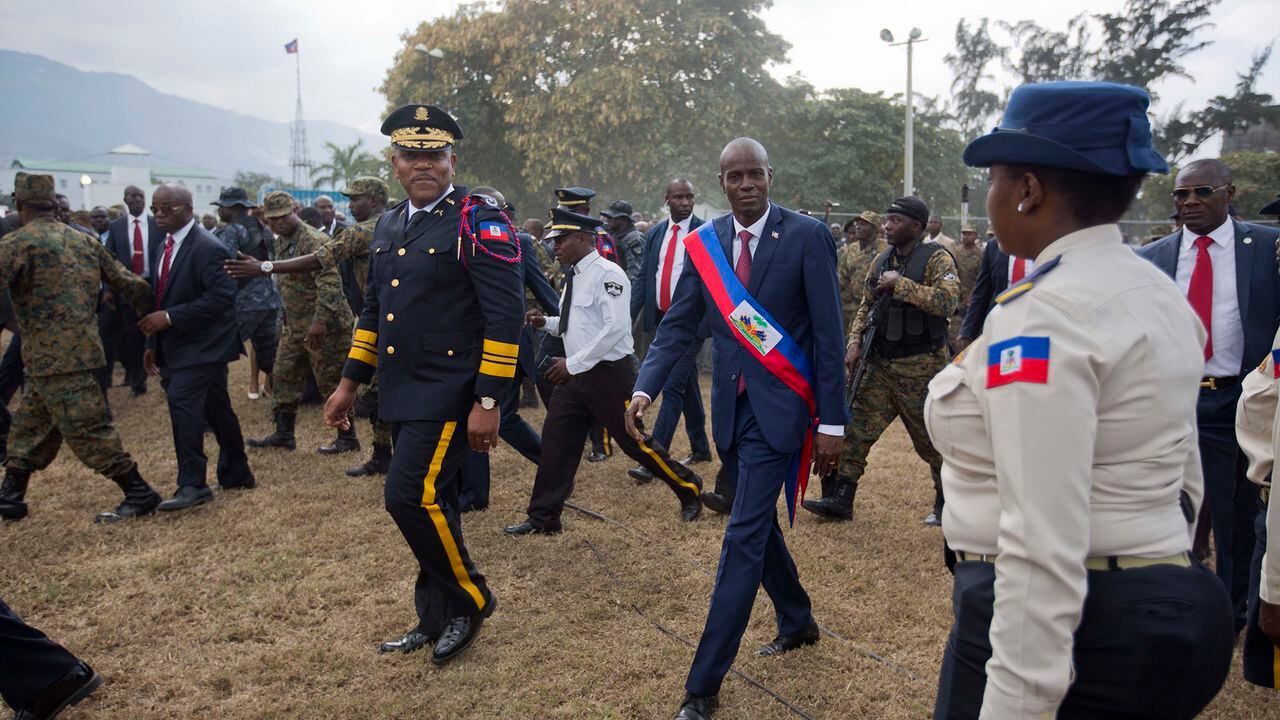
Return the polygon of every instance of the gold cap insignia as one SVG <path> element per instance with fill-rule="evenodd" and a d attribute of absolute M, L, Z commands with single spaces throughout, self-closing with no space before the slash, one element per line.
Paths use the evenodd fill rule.
<path fill-rule="evenodd" d="M 429 117 L 428 111 L 426 107 L 418 107 L 415 111 L 414 116 L 415 121 L 427 121 Z"/>

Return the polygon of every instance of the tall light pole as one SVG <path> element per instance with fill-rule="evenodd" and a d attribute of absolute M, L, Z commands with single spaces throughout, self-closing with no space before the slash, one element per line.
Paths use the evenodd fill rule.
<path fill-rule="evenodd" d="M 918 28 L 913 27 L 909 33 L 907 41 L 895 43 L 893 33 L 887 29 L 881 29 L 880 38 L 892 47 L 906 45 L 907 53 L 907 72 L 905 106 L 904 168 L 903 193 L 908 196 L 913 194 L 913 164 L 914 160 L 913 119 L 913 93 L 912 80 L 913 44 L 926 41 L 922 36 L 922 31 Z"/>
<path fill-rule="evenodd" d="M 91 204 L 90 187 L 93 181 L 91 177 L 86 174 L 82 174 L 79 181 L 82 189 L 84 209 L 87 210 L 91 209 L 92 205 Z"/>
<path fill-rule="evenodd" d="M 433 80 L 433 64 L 435 59 L 439 59 L 444 57 L 444 53 L 442 49 L 438 47 L 434 48 L 429 48 L 423 43 L 417 43 L 413 49 L 418 52 L 423 54 L 427 58 L 428 70 L 428 74 Z"/>

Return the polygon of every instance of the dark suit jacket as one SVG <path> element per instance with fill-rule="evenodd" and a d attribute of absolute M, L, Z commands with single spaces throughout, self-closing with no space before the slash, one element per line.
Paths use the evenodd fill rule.
<path fill-rule="evenodd" d="M 1280 320 L 1280 285 L 1277 281 L 1276 246 L 1280 233 L 1277 229 L 1233 221 L 1235 233 L 1235 258 L 1238 301 L 1244 337 L 1242 372 L 1258 366 L 1271 348 Z M 1177 264 L 1181 248 L 1182 233 L 1178 231 L 1136 250 L 1138 255 L 1150 261 L 1172 278 L 1176 278 Z"/>
<path fill-rule="evenodd" d="M 761 303 L 803 350 L 813 371 L 820 423 L 843 426 L 849 419 L 843 395 L 845 381 L 843 329 L 840 318 L 840 298 L 835 269 L 835 246 L 829 227 L 818 220 L 772 205 L 753 260 L 748 292 Z M 718 316 L 710 324 L 714 353 L 712 416 L 716 445 L 730 449 L 735 441 L 736 390 L 738 374 L 745 373 L 748 399 L 768 444 L 781 454 L 798 451 L 809 428 L 809 409 L 797 394 L 777 379 L 743 347 L 721 318 L 693 263 L 686 261 L 674 293 L 673 304 L 663 319 L 639 373 L 635 389 L 657 398 L 673 365 L 691 343 L 698 342 L 698 329 L 709 310 Z M 733 217 L 729 214 L 712 221 L 720 244 L 732 264 Z"/>
<path fill-rule="evenodd" d="M 646 235 L 643 251 L 643 261 L 641 273 L 632 285 L 630 300 L 631 317 L 633 321 L 638 317 L 642 317 L 642 329 L 650 334 L 655 331 L 658 324 L 658 312 L 656 275 L 662 260 L 661 253 L 662 243 L 670 233 L 670 220 L 668 219 L 651 227 Z M 693 214 L 690 224 L 690 232 L 701 226 L 704 221 Z"/>
<path fill-rule="evenodd" d="M 960 335 L 971 340 L 981 335 L 985 319 L 995 305 L 995 298 L 1007 289 L 1009 256 L 998 249 L 998 244 L 994 238 L 987 242 L 978 275 L 962 325 Z"/>
<path fill-rule="evenodd" d="M 109 242 L 108 247 L 127 269 L 132 269 L 133 242 L 130 224 L 131 217 L 127 214 L 109 223 Z M 154 266 L 156 259 L 157 249 L 161 246 L 165 233 L 159 229 L 154 216 L 147 214 L 148 234 L 148 258 Z"/>
<path fill-rule="evenodd" d="M 173 326 L 148 338 L 147 347 L 156 351 L 158 366 L 176 369 L 202 364 L 235 361 L 242 350 L 234 314 L 237 284 L 225 271 L 223 264 L 231 255 L 227 247 L 197 223 L 189 232 L 171 261 L 165 290 L 156 307 L 168 312 Z M 153 291 L 158 284 L 163 253 L 162 249 L 151 256 L 150 279 Z"/>

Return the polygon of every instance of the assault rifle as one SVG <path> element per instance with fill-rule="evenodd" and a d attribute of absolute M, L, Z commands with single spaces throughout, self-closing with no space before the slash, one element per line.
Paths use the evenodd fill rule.
<path fill-rule="evenodd" d="M 880 334 L 880 325 L 893 296 L 893 292 L 885 292 L 880 295 L 869 314 L 867 326 L 861 336 L 860 347 L 861 353 L 854 369 L 848 378 L 845 390 L 845 402 L 848 407 L 852 407 L 863 383 L 868 364 Z"/>

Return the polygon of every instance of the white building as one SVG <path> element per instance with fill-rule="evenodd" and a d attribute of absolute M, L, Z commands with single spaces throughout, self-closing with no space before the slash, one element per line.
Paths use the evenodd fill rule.
<path fill-rule="evenodd" d="M 231 185 L 232 179 L 221 177 L 213 171 L 195 167 L 155 163 L 149 151 L 132 144 L 125 144 L 104 154 L 83 160 L 42 162 L 17 157 L 8 169 L 0 170 L 0 184 L 6 197 L 12 190 L 14 177 L 18 171 L 53 175 L 57 192 L 66 195 L 75 209 L 89 209 L 98 205 L 107 206 L 122 203 L 125 187 L 134 185 L 145 190 L 149 206 L 152 192 L 159 184 L 177 184 L 185 187 L 192 193 L 194 210 L 197 216 L 213 210 L 212 202 L 217 199 L 223 186 Z"/>

